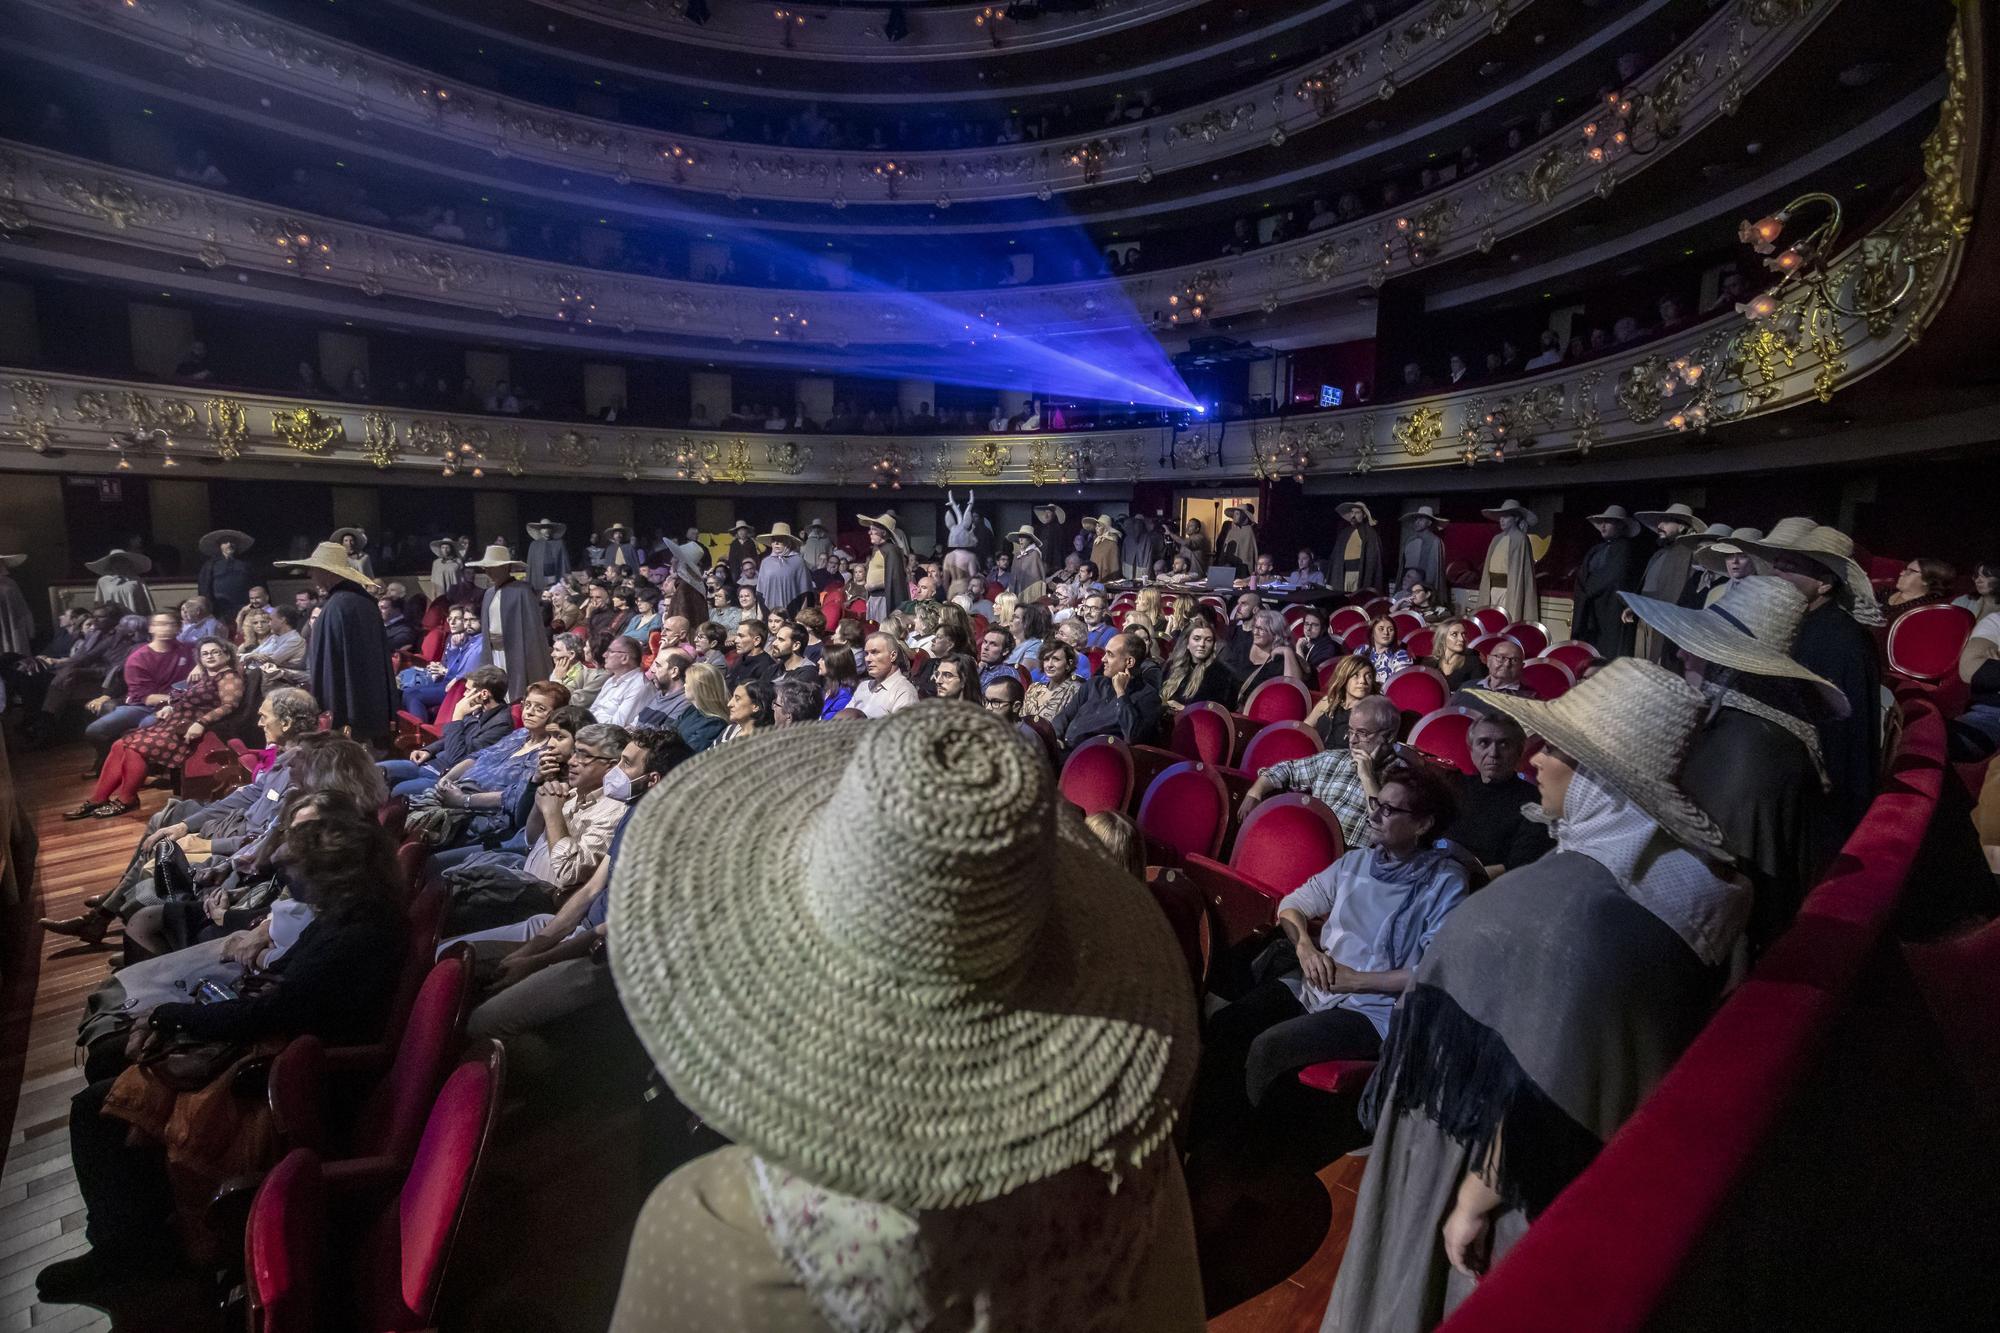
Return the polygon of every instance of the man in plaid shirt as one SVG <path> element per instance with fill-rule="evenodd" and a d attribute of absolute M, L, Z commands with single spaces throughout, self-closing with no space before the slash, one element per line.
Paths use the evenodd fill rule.
<path fill-rule="evenodd" d="M 1329 749 L 1303 759 L 1282 761 L 1261 770 L 1239 809 L 1239 821 L 1266 797 L 1283 792 L 1304 792 L 1331 807 L 1338 819 L 1348 848 L 1365 846 L 1369 839 L 1368 803 L 1377 793 L 1381 774 L 1391 758 L 1402 718 L 1394 704 L 1378 694 L 1358 700 L 1351 708 L 1348 732 L 1349 748 Z"/>

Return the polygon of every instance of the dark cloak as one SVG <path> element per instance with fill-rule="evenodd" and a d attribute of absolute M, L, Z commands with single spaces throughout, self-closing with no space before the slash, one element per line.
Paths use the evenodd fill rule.
<path fill-rule="evenodd" d="M 493 665 L 496 647 L 504 652 L 510 701 L 518 701 L 529 684 L 549 679 L 552 668 L 549 631 L 544 623 L 540 598 L 529 585 L 515 577 L 502 587 L 487 589 L 480 605 L 480 626 L 483 642 L 479 666 Z M 503 642 L 496 645 L 492 635 L 486 631 L 492 598 L 501 597 L 500 612 Z"/>
<path fill-rule="evenodd" d="M 1598 542 L 1587 551 L 1577 571 L 1573 597 L 1572 638 L 1592 644 L 1603 658 L 1611 658 L 1631 654 L 1635 627 L 1623 622 L 1625 605 L 1619 594 L 1639 587 L 1639 569 L 1634 538 L 1622 535 Z"/>
<path fill-rule="evenodd" d="M 1664 542 L 1646 564 L 1640 591 L 1646 596 L 1683 606 L 1698 607 L 1700 603 L 1694 577 L 1699 572 L 1692 562 L 1696 550 L 1692 545 L 1679 542 Z M 1642 622 L 1636 627 L 1635 654 L 1670 669 L 1677 669 L 1676 649 L 1668 639 Z"/>
<path fill-rule="evenodd" d="M 561 581 L 572 569 L 568 548 L 561 539 L 537 538 L 530 542 L 524 560 L 526 567 L 526 582 L 533 591 L 540 592 Z"/>
<path fill-rule="evenodd" d="M 198 573 L 197 586 L 199 594 L 209 602 L 216 617 L 226 623 L 233 623 L 236 613 L 246 604 L 252 580 L 250 566 L 241 558 L 216 555 L 205 561 Z"/>
<path fill-rule="evenodd" d="M 308 690 L 330 715 L 333 731 L 347 729 L 354 738 L 366 742 L 386 736 L 394 713 L 391 662 L 384 624 L 375 599 L 351 581 L 343 580 L 325 597 L 307 643 L 305 666 Z"/>
<path fill-rule="evenodd" d="M 1397 587 L 1401 586 L 1401 575 L 1416 568 L 1437 605 L 1450 606 L 1445 571 L 1445 545 L 1435 528 L 1422 531 L 1412 530 L 1401 545 L 1401 570 L 1397 571 Z"/>
<path fill-rule="evenodd" d="M 1850 704 L 1850 717 L 1822 719 L 1817 725 L 1831 789 L 1827 799 L 1832 811 L 1835 842 L 1844 841 L 1865 813 L 1876 792 L 1880 770 L 1880 666 L 1874 637 L 1833 599 L 1805 614 L 1792 654 L 1795 661 L 1839 688 Z"/>
<path fill-rule="evenodd" d="M 1383 589 L 1381 543 L 1376 527 L 1372 523 L 1352 524 L 1341 518 L 1336 521 L 1333 550 L 1327 563 L 1329 585 L 1336 591 L 1347 591 L 1347 579 L 1350 572 L 1356 576 L 1354 589 Z M 1350 535 L 1358 532 L 1361 540 L 1357 558 L 1351 561 L 1347 555 Z"/>
<path fill-rule="evenodd" d="M 1056 521 L 1043 521 L 1037 516 L 1034 526 L 1036 541 L 1041 551 L 1044 570 L 1062 570 L 1065 558 L 1071 552 L 1071 537 L 1064 522 Z"/>

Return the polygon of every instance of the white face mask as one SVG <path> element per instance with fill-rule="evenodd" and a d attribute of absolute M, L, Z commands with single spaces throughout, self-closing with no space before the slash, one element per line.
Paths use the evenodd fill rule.
<path fill-rule="evenodd" d="M 605 796 L 620 802 L 626 802 L 632 799 L 634 793 L 631 780 L 621 767 L 614 767 L 607 774 L 602 783 L 602 791 Z"/>

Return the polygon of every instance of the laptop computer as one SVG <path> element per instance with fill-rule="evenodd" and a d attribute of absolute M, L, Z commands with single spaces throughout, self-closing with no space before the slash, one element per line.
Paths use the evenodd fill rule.
<path fill-rule="evenodd" d="M 1214 589 L 1229 589 L 1233 587 L 1238 575 L 1237 567 L 1211 564 L 1207 572 L 1207 586 Z"/>

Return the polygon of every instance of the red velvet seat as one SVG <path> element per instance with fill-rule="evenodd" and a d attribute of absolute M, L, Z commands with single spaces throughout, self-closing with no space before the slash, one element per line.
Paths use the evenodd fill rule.
<path fill-rule="evenodd" d="M 1245 705 L 1245 714 L 1254 720 L 1267 723 L 1285 721 L 1302 721 L 1311 708 L 1310 694 L 1301 682 L 1285 677 L 1275 677 L 1259 685 L 1251 694 Z"/>
<path fill-rule="evenodd" d="M 1281 608 L 1281 614 L 1289 630 L 1296 630 L 1298 625 L 1305 617 L 1309 608 L 1302 604 L 1293 603 Z"/>
<path fill-rule="evenodd" d="M 1336 813 L 1323 803 L 1304 793 L 1287 793 L 1260 802 L 1241 823 L 1229 861 L 1230 869 L 1261 888 L 1282 897 L 1339 858 L 1347 848 Z"/>
<path fill-rule="evenodd" d="M 1525 622 L 1516 622 L 1507 626 L 1501 631 L 1504 636 L 1513 639 L 1522 649 L 1525 656 L 1531 658 L 1541 656 L 1550 644 L 1547 628 L 1537 623 Z"/>
<path fill-rule="evenodd" d="M 1450 689 L 1442 673 L 1431 667 L 1411 666 L 1394 673 L 1382 687 L 1382 694 L 1404 714 L 1420 718 L 1444 706 L 1450 694 Z"/>
<path fill-rule="evenodd" d="M 1232 714 L 1220 704 L 1204 701 L 1187 705 L 1175 719 L 1169 748 L 1184 757 L 1213 765 L 1228 765 L 1235 751 L 1235 729 Z"/>
<path fill-rule="evenodd" d="M 319 1157 L 307 1148 L 291 1151 L 267 1174 L 251 1208 L 245 1234 L 245 1289 L 250 1333 L 318 1333 L 322 1328 L 326 1209 L 325 1186 Z"/>
<path fill-rule="evenodd" d="M 1410 637 L 1426 627 L 1422 616 L 1414 611 L 1405 610 L 1393 613 L 1391 618 L 1396 628 L 1398 639 L 1407 645 Z"/>
<path fill-rule="evenodd" d="M 1092 677 L 1101 674 L 1105 649 L 1101 648 L 1094 648 L 1085 650 L 1085 656 L 1089 662 Z"/>
<path fill-rule="evenodd" d="M 1340 632 L 1339 639 L 1345 649 L 1351 653 L 1369 642 L 1370 625 L 1365 620 L 1361 623 L 1350 627 Z"/>
<path fill-rule="evenodd" d="M 1571 640 L 1549 646 L 1540 656 L 1559 662 L 1571 671 L 1573 675 L 1578 675 L 1591 663 L 1597 660 L 1598 655 L 1593 645 L 1577 640 Z"/>
<path fill-rule="evenodd" d="M 1437 630 L 1429 627 L 1422 627 L 1406 635 L 1403 640 L 1404 646 L 1414 659 L 1418 659 L 1435 656 Z"/>
<path fill-rule="evenodd" d="M 1235 732 L 1235 752 L 1232 757 L 1234 767 L 1240 767 L 1242 755 L 1246 752 L 1249 743 L 1262 729 L 1271 724 L 1267 721 L 1254 719 L 1240 713 L 1232 713 L 1231 717 Z"/>
<path fill-rule="evenodd" d="M 1918 608 L 1902 614 L 1892 623 L 1887 640 L 1887 657 L 1890 668 L 1899 674 L 1926 681 L 1937 681 L 1955 673 L 1959 656 L 1976 623 L 1972 613 L 1964 608 L 1947 604 L 1937 604 Z"/>
<path fill-rule="evenodd" d="M 1220 850 L 1229 828 L 1230 810 L 1227 790 L 1213 767 L 1183 760 L 1164 771 L 1147 789 L 1138 809 L 1137 825 L 1146 842 L 1149 863 L 1177 865 L 1190 853 L 1214 857 Z"/>
<path fill-rule="evenodd" d="M 1367 626 L 1369 617 L 1359 606 L 1347 605 L 1339 608 L 1332 612 L 1328 620 L 1328 633 L 1341 634 L 1357 626 Z"/>
<path fill-rule="evenodd" d="M 399 844 L 396 855 L 398 867 L 402 875 L 405 893 L 404 902 L 413 902 L 423 886 L 431 853 L 429 846 L 419 841 L 407 841 Z"/>
<path fill-rule="evenodd" d="M 1375 595 L 1363 602 L 1361 608 L 1370 621 L 1381 616 L 1391 614 L 1393 605 L 1388 597 Z M 1364 595 L 1366 590 L 1356 595 Z"/>
<path fill-rule="evenodd" d="M 1478 717 L 1471 710 L 1446 706 L 1419 719 L 1409 734 L 1408 743 L 1414 748 L 1444 761 L 1469 774 L 1475 771 L 1469 751 L 1467 736 L 1471 723 Z"/>
<path fill-rule="evenodd" d="M 1259 730 L 1245 746 L 1241 768 L 1251 775 L 1270 765 L 1287 760 L 1305 758 L 1320 751 L 1323 747 L 1317 732 L 1302 722 L 1285 721 L 1272 723 Z"/>
<path fill-rule="evenodd" d="M 1575 680 L 1569 669 L 1560 662 L 1549 658 L 1537 658 L 1523 664 L 1521 677 L 1522 683 L 1542 700 L 1554 700 L 1574 686 Z"/>
<path fill-rule="evenodd" d="M 1159 776 L 1177 764 L 1185 761 L 1185 757 L 1170 749 L 1149 745 L 1127 743 L 1133 762 L 1133 790 L 1127 802 L 1126 812 L 1136 817 L 1137 809 L 1145 794 Z"/>
<path fill-rule="evenodd" d="M 1017 730 L 1044 758 L 1052 770 L 1060 771 L 1061 764 L 1059 743 L 1051 723 L 1041 719 L 1026 719 L 1017 724 Z"/>
<path fill-rule="evenodd" d="M 1218 953 L 1237 948 L 1246 942 L 1269 932 L 1275 924 L 1279 896 L 1255 884 L 1212 857 L 1195 854 L 1187 857 L 1181 868 L 1199 891 L 1208 908 L 1214 951 Z"/>
<path fill-rule="evenodd" d="M 1227 604 L 1222 597 L 1215 595 L 1205 595 L 1198 599 L 1200 605 L 1207 607 L 1217 612 L 1226 612 Z"/>
<path fill-rule="evenodd" d="M 1330 1093 L 1342 1093 L 1360 1090 L 1372 1074 L 1377 1062 L 1369 1060 L 1332 1060 L 1310 1065 L 1300 1070 L 1297 1077 L 1303 1086 Z"/>
<path fill-rule="evenodd" d="M 1483 661 L 1489 651 L 1494 647 L 1502 643 L 1513 642 L 1504 635 L 1497 633 L 1488 633 L 1469 640 L 1467 648 Z"/>
<path fill-rule="evenodd" d="M 1472 622 L 1482 634 L 1497 634 L 1503 632 L 1510 622 L 1505 611 L 1500 607 L 1488 606 L 1474 612 L 1470 618 Z"/>
<path fill-rule="evenodd" d="M 1330 689 L 1333 676 L 1345 655 L 1337 655 L 1329 659 L 1320 665 L 1316 673 L 1316 692 L 1322 694 Z"/>
<path fill-rule="evenodd" d="M 1148 867 L 1147 885 L 1166 917 L 1187 962 L 1194 995 L 1197 999 L 1204 993 L 1213 944 L 1207 905 L 1197 884 L 1182 871 L 1168 867 Z"/>
<path fill-rule="evenodd" d="M 1134 761 L 1125 742 L 1115 737 L 1096 737 L 1086 741 L 1072 752 L 1062 767 L 1059 783 L 1062 796 L 1086 815 L 1106 810 L 1123 812 L 1129 802 L 1134 786 Z"/>

